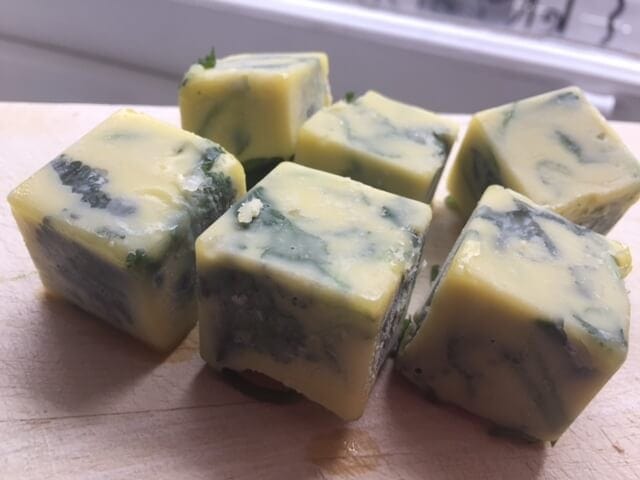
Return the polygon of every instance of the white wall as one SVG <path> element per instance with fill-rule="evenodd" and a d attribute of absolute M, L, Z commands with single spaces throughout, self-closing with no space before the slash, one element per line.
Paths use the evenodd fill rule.
<path fill-rule="evenodd" d="M 0 99 L 98 101 L 124 103 L 174 104 L 180 75 L 193 60 L 215 45 L 220 55 L 244 51 L 293 50 L 320 49 L 331 55 L 331 77 L 335 95 L 375 88 L 391 96 L 436 110 L 455 112 L 473 111 L 575 82 L 589 91 L 616 97 L 615 118 L 640 120 L 640 61 L 615 57 L 595 50 L 570 48 L 533 40 L 380 13 L 356 7 L 308 0 L 68 0 L 0 0 Z"/>
<path fill-rule="evenodd" d="M 111 62 L 99 61 L 88 56 L 73 54 L 61 50 L 0 39 L 0 100 L 8 101 L 49 101 L 64 102 L 170 104 L 176 102 L 179 75 L 165 75 Z"/>

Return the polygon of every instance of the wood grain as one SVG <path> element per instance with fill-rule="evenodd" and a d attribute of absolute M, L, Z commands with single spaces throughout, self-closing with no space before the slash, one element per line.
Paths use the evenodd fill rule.
<path fill-rule="evenodd" d="M 391 478 L 414 479 L 640 479 L 640 332 L 633 318 L 640 310 L 640 267 L 625 280 L 633 301 L 630 352 L 626 363 L 554 447 L 522 444 L 488 436 L 485 423 L 455 408 L 432 405 L 392 370 L 391 361 L 386 364 L 362 419 L 347 424 L 304 398 L 290 405 L 261 404 L 234 389 L 204 365 L 197 351 L 196 330 L 169 356 L 160 356 L 74 307 L 46 296 L 14 223 L 7 202 L 0 203 L 0 479 L 240 479 L 247 478 L 284 479 Z M 0 195 L 4 198 L 13 187 L 117 108 L 113 106 L 0 103 Z M 441 264 L 462 222 L 442 205 L 443 188 L 439 189 L 427 254 L 428 261 Z M 609 235 L 628 244 L 640 259 L 640 205 L 636 205 Z M 636 154 L 640 154 L 640 125 L 618 123 L 614 125 Z M 143 111 L 177 124 L 178 112 L 172 107 L 138 107 Z M 423 270 L 416 294 L 418 301 L 429 289 L 429 272 Z"/>

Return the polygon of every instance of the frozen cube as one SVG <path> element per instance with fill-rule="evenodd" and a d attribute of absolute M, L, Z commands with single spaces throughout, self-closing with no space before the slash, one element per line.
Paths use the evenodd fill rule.
<path fill-rule="evenodd" d="M 448 183 L 449 189 L 463 212 L 468 216 L 488 185 L 497 184 L 510 188 L 551 209 L 573 222 L 606 234 L 625 212 L 640 196 L 640 164 L 598 111 L 590 104 L 581 90 L 576 87 L 571 87 L 479 112 L 473 116 L 457 157 Z"/>
<path fill-rule="evenodd" d="M 199 285 L 201 355 L 214 368 L 258 372 L 302 393 L 345 419 L 355 419 L 361 415 L 377 374 L 388 352 L 397 345 L 400 329 L 415 279 L 426 231 L 431 220 L 431 210 L 427 205 L 378 190 L 348 179 L 284 161 L 199 237 L 196 244 Z"/>
<path fill-rule="evenodd" d="M 396 364 L 408 379 L 443 401 L 456 404 L 510 431 L 541 440 L 557 440 L 624 361 L 627 354 L 630 307 L 622 277 L 630 268 L 629 250 L 534 203 L 520 195 L 497 185 L 487 189 L 449 256 L 436 282 L 421 323 L 408 328 Z"/>
<path fill-rule="evenodd" d="M 449 153 L 457 135 L 458 127 L 454 122 L 422 109 L 392 100 L 372 90 L 351 102 L 341 101 L 321 110 L 306 122 L 301 129 L 295 157 L 297 163 L 344 176 L 393 193 L 424 202 L 431 201 Z"/>
<path fill-rule="evenodd" d="M 251 186 L 282 160 L 289 160 L 293 155 L 299 129 L 303 122 L 321 108 L 332 101 L 328 79 L 328 59 L 325 53 L 308 52 L 304 53 L 270 53 L 233 55 L 214 62 L 202 61 L 191 66 L 185 75 L 179 94 L 179 102 L 183 128 L 219 143 L 241 161 L 247 173 L 247 182 Z"/>
<path fill-rule="evenodd" d="M 245 192 L 243 170 L 239 162 L 215 143 L 130 110 L 123 110 L 114 114 L 25 181 L 10 194 L 9 199 L 15 218 L 46 289 L 160 350 L 170 349 L 194 326 L 197 316 L 195 296 L 195 238 Z"/>

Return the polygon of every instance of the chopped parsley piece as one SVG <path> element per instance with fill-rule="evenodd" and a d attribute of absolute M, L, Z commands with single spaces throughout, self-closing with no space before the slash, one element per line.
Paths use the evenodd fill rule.
<path fill-rule="evenodd" d="M 440 271 L 440 265 L 436 264 L 432 265 L 430 273 L 430 281 L 433 283 L 438 276 L 438 275 Z"/>
<path fill-rule="evenodd" d="M 145 250 L 141 249 L 136 249 L 136 250 L 128 253 L 126 259 L 126 264 L 127 268 L 135 268 L 146 265 L 149 260 Z"/>
<path fill-rule="evenodd" d="M 127 255 L 125 261 L 127 269 L 134 269 L 144 273 L 150 273 L 154 272 L 160 268 L 160 263 L 154 260 L 148 255 L 144 249 L 137 249 L 134 251 L 130 251 Z"/>
<path fill-rule="evenodd" d="M 451 195 L 447 195 L 447 196 L 444 201 L 446 207 L 450 209 L 451 210 L 456 211 L 460 210 L 457 202 L 455 198 Z"/>
<path fill-rule="evenodd" d="M 79 161 L 75 160 L 63 153 L 52 161 L 51 165 L 57 174 L 62 184 L 71 188 L 72 193 L 80 195 L 82 202 L 88 203 L 91 208 L 106 209 L 112 214 L 116 216 L 126 216 L 134 214 L 138 208 L 130 200 L 118 198 L 113 198 L 108 194 L 101 190 L 108 182 L 107 174 L 106 170 L 91 167 Z"/>
<path fill-rule="evenodd" d="M 81 195 L 81 201 L 88 203 L 91 208 L 105 209 L 111 201 L 111 197 L 100 189 L 108 182 L 106 175 L 106 171 L 92 168 L 79 161 L 71 159 L 67 154 L 62 154 L 52 161 L 51 165 L 58 175 L 62 184 L 71 188 L 73 193 Z"/>
<path fill-rule="evenodd" d="M 211 69 L 215 67 L 216 63 L 216 58 L 215 49 L 212 47 L 210 51 L 205 57 L 201 58 L 198 59 L 198 63 L 204 67 L 206 69 Z"/>
<path fill-rule="evenodd" d="M 354 100 L 356 95 L 354 91 L 347 91 L 344 96 L 344 100 L 348 103 L 352 103 Z"/>
<path fill-rule="evenodd" d="M 206 149 L 202 156 L 201 161 L 201 165 L 202 171 L 206 174 L 208 174 L 219 156 L 225 153 L 223 148 L 217 144 Z"/>

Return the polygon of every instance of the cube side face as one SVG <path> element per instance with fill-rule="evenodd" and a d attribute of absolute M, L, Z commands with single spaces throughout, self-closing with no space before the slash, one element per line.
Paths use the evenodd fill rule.
<path fill-rule="evenodd" d="M 216 368 L 246 369 L 261 372 L 297 390 L 346 419 L 359 418 L 382 361 L 397 344 L 401 321 L 406 311 L 430 217 L 430 207 L 376 190 L 346 179 L 286 162 L 278 167 L 197 240 L 196 244 L 198 272 L 200 283 L 200 310 L 201 352 L 206 361 Z M 259 204 L 251 219 L 243 217 L 243 205 Z"/>
<path fill-rule="evenodd" d="M 498 162 L 492 147 L 484 131 L 478 116 L 474 115 L 470 122 L 448 178 L 448 190 L 455 199 L 461 213 L 466 217 L 470 215 L 486 189 L 491 185 L 510 185 L 513 189 L 513 182 L 509 182 L 510 176 Z"/>
<path fill-rule="evenodd" d="M 240 267 L 228 258 L 211 263 L 199 262 L 201 351 L 206 361 L 218 369 L 227 368 L 239 371 L 248 370 L 258 371 L 296 390 L 345 418 L 356 418 L 361 415 L 372 381 L 373 362 L 376 336 L 375 325 L 377 320 L 354 308 L 349 308 L 346 302 L 332 295 L 301 286 L 295 277 L 288 278 L 257 265 Z"/>
<path fill-rule="evenodd" d="M 9 196 L 11 207 L 31 256 L 47 290 L 66 299 L 159 350 L 171 349 L 193 326 L 196 319 L 194 238 L 226 209 L 244 190 L 244 174 L 238 161 L 211 142 L 134 112 L 122 111 L 113 115 L 20 185 Z"/>
<path fill-rule="evenodd" d="M 317 112 L 331 104 L 332 98 L 328 80 L 329 68 L 328 59 L 325 54 L 318 54 L 302 65 L 296 71 L 291 73 L 289 80 L 290 84 L 290 111 L 292 143 L 291 155 L 293 155 L 299 131 L 303 124 Z"/>
<path fill-rule="evenodd" d="M 397 361 L 400 370 L 414 383 L 445 401 L 454 403 L 499 425 L 541 440 L 557 440 L 627 357 L 629 302 L 608 242 L 599 235 L 571 224 L 556 214 L 533 206 L 523 197 L 498 187 L 490 187 L 464 229 L 456 250 L 452 252 L 428 305 L 426 319 L 405 343 Z"/>
<path fill-rule="evenodd" d="M 222 59 L 214 69 L 206 70 L 200 65 L 191 66 L 180 89 L 179 100 L 183 128 L 218 142 L 239 158 L 243 163 L 254 164 L 270 159 L 288 160 L 293 154 L 299 128 L 303 121 L 320 108 L 331 101 L 328 79 L 328 61 L 325 54 L 264 54 L 233 56 Z"/>
<path fill-rule="evenodd" d="M 631 206 L 633 206 L 640 198 L 640 184 L 638 185 L 630 185 L 611 192 L 585 195 L 553 209 L 558 213 L 578 224 L 602 234 L 607 234 L 617 223 Z"/>
<path fill-rule="evenodd" d="M 374 92 L 369 92 L 350 103 L 340 102 L 319 112 L 302 127 L 296 152 L 296 162 L 304 165 L 345 176 L 386 191 L 424 202 L 430 202 L 441 173 L 457 134 L 457 125 L 430 112 L 388 99 Z"/>
<path fill-rule="evenodd" d="M 640 165 L 612 128 L 578 88 L 570 87 L 481 112 L 476 117 L 486 136 L 485 143 L 494 156 L 499 170 L 510 172 L 511 176 L 503 184 L 556 211 L 575 223 L 605 234 L 640 196 Z"/>
<path fill-rule="evenodd" d="M 195 77 L 180 89 L 179 101 L 183 128 L 219 143 L 242 161 L 258 158 L 281 157 L 288 158 L 292 149 L 291 131 L 289 117 L 289 95 L 285 79 L 279 75 L 233 72 L 226 71 L 214 76 Z"/>
<path fill-rule="evenodd" d="M 33 222 L 14 211 L 14 216 L 31 257 L 47 290 L 59 297 L 68 299 L 83 309 L 103 318 L 109 323 L 123 330 L 129 330 L 134 318 L 133 308 L 128 292 L 132 290 L 131 279 L 123 269 L 90 251 L 59 231 L 50 218 L 46 217 L 40 222 Z"/>

